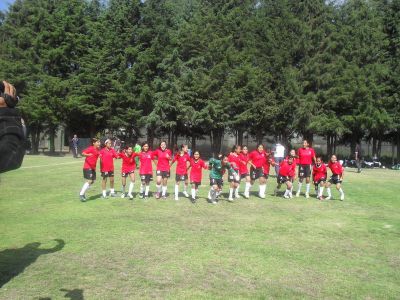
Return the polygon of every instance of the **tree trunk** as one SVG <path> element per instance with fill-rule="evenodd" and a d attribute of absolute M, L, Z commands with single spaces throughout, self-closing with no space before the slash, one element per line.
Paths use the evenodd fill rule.
<path fill-rule="evenodd" d="M 221 149 L 222 139 L 224 131 L 223 129 L 213 129 L 210 131 L 210 135 L 211 143 L 212 153 L 214 156 L 220 153 Z"/>
<path fill-rule="evenodd" d="M 56 127 L 52 126 L 50 126 L 49 131 L 49 150 L 50 154 L 54 154 L 55 152 L 55 139 Z"/>
<path fill-rule="evenodd" d="M 399 163 L 400 161 L 400 130 L 398 130 L 397 133 L 396 141 L 397 143 L 396 142 L 397 152 L 397 163 Z"/>
<path fill-rule="evenodd" d="M 337 154 L 336 153 L 337 141 L 337 135 L 335 134 L 333 138 L 333 153 Z"/>
<path fill-rule="evenodd" d="M 257 145 L 262 144 L 262 142 L 264 135 L 263 136 L 262 132 L 258 131 L 256 135 L 256 139 Z"/>
<path fill-rule="evenodd" d="M 377 155 L 380 160 L 381 158 L 381 153 L 382 143 L 382 139 L 380 138 L 378 139 L 377 148 Z"/>
<path fill-rule="evenodd" d="M 237 132 L 237 139 L 236 144 L 241 145 L 243 145 L 243 139 L 244 131 L 241 129 L 240 128 Z"/>
<path fill-rule="evenodd" d="M 332 154 L 332 149 L 331 136 L 329 133 L 327 136 L 327 155 L 329 158 Z"/>
<path fill-rule="evenodd" d="M 30 128 L 31 130 L 32 154 L 38 154 L 39 152 L 39 145 L 40 135 L 41 131 L 39 126 L 38 125 L 34 125 Z"/>
<path fill-rule="evenodd" d="M 196 136 L 193 134 L 191 137 L 191 146 L 192 152 L 193 154 L 196 149 Z"/>
<path fill-rule="evenodd" d="M 377 155 L 377 140 L 374 136 L 372 139 L 372 156 L 375 157 L 373 156 Z"/>
<path fill-rule="evenodd" d="M 154 143 L 154 132 L 153 128 L 147 128 L 147 141 L 149 145 L 150 149 L 154 149 L 153 145 Z"/>

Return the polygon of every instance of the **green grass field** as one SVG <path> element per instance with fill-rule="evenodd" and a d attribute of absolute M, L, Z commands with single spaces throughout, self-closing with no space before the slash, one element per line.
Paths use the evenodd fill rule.
<path fill-rule="evenodd" d="M 200 201 L 194 205 L 184 198 L 176 203 L 171 195 L 167 201 L 117 198 L 100 199 L 100 184 L 98 180 L 87 195 L 91 200 L 85 203 L 79 201 L 78 194 L 82 184 L 82 159 L 76 160 L 70 157 L 27 156 L 21 169 L 0 175 L 0 299 L 140 299 L 144 298 L 191 299 L 267 298 L 372 299 L 395 299 L 400 297 L 400 198 L 398 191 L 400 172 L 388 170 L 365 170 L 359 175 L 351 169 L 346 171 L 344 188 L 346 195 L 346 201 L 319 201 L 302 197 L 289 200 L 271 195 L 275 186 L 275 178 L 269 178 L 266 200 L 262 200 L 254 196 L 249 200 L 241 199 L 232 204 L 222 200 L 217 206 L 207 204 L 205 199 L 208 189 L 208 173 L 204 175 Z M 116 189 L 120 189 L 120 177 L 116 176 Z M 338 200 L 338 192 L 333 189 L 333 194 Z M 172 179 L 168 191 L 173 192 Z"/>

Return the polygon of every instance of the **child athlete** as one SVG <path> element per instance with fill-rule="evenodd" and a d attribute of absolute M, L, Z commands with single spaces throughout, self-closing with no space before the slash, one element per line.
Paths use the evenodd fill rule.
<path fill-rule="evenodd" d="M 107 194 L 106 189 L 107 178 L 111 179 L 110 180 L 110 196 L 115 198 L 116 194 L 114 188 L 114 159 L 119 157 L 118 156 L 118 155 L 112 147 L 111 148 L 112 143 L 110 139 L 105 140 L 105 146 L 100 152 L 101 171 L 102 181 L 102 196 L 103 198 L 107 198 Z"/>
<path fill-rule="evenodd" d="M 127 196 L 131 199 L 133 199 L 133 191 L 135 179 L 135 174 L 134 172 L 136 168 L 136 164 L 135 157 L 133 154 L 133 149 L 131 146 L 127 146 L 119 155 L 119 156 L 122 160 L 121 174 L 122 178 L 122 193 L 121 198 L 123 198 Z M 125 189 L 126 187 L 126 180 L 128 176 L 130 179 L 129 190 L 127 194 Z"/>
<path fill-rule="evenodd" d="M 200 158 L 200 154 L 199 151 L 195 151 L 193 155 L 193 157 L 190 161 L 190 168 L 191 166 L 190 175 L 190 180 L 192 188 L 191 191 L 191 200 L 193 204 L 194 202 L 195 204 L 198 191 L 198 187 L 201 185 L 202 177 L 202 169 L 207 169 L 207 166 L 204 161 Z"/>
<path fill-rule="evenodd" d="M 315 186 L 315 190 L 317 194 L 317 199 L 321 200 L 325 199 L 323 197 L 324 186 L 325 188 L 327 177 L 327 171 L 326 167 L 321 158 L 322 157 L 317 157 L 316 162 L 316 163 L 313 167 L 313 181 Z"/>
<path fill-rule="evenodd" d="M 91 140 L 92 146 L 89 147 L 82 152 L 82 156 L 84 156 L 85 160 L 83 168 L 83 175 L 86 180 L 87 180 L 84 184 L 80 192 L 80 199 L 83 203 L 87 200 L 85 194 L 86 192 L 96 179 L 96 166 L 99 155 L 100 142 L 97 138 L 92 138 Z"/>
<path fill-rule="evenodd" d="M 341 186 L 343 179 L 344 168 L 343 167 L 337 160 L 337 159 L 336 155 L 332 155 L 328 165 L 332 173 L 332 175 L 330 179 L 327 183 L 327 191 L 328 195 L 327 200 L 330 200 L 332 196 L 330 188 L 331 184 L 335 184 L 336 185 L 336 189 L 340 192 L 340 200 L 343 201 L 345 197 L 344 192 Z"/>
<path fill-rule="evenodd" d="M 182 144 L 180 148 L 180 150 L 175 156 L 171 163 L 171 167 L 175 161 L 177 162 L 176 171 L 175 197 L 175 200 L 178 201 L 179 199 L 179 185 L 182 180 L 184 183 L 184 189 L 183 193 L 185 197 L 189 198 L 189 194 L 187 193 L 188 181 L 188 169 L 190 166 L 190 157 L 187 152 L 188 152 L 188 146 L 184 144 Z"/>

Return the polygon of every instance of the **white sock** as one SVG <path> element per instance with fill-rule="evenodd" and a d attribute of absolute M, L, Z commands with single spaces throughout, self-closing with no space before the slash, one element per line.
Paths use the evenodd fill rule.
<path fill-rule="evenodd" d="M 161 185 L 158 185 L 157 183 L 156 188 L 158 193 L 162 192 L 161 191 Z"/>
<path fill-rule="evenodd" d="M 222 191 L 220 190 L 219 189 L 216 193 L 217 197 L 218 196 L 220 195 Z"/>
<path fill-rule="evenodd" d="M 127 186 L 123 185 L 122 186 L 122 192 L 125 193 L 125 187 Z"/>
<path fill-rule="evenodd" d="M 106 190 L 103 190 L 102 193 L 103 197 L 106 197 L 107 195 Z"/>
<path fill-rule="evenodd" d="M 145 188 L 145 196 L 148 196 L 149 192 L 149 190 L 150 186 L 148 185 L 146 185 Z"/>
<path fill-rule="evenodd" d="M 291 194 L 293 191 L 293 184 L 290 190 Z"/>
<path fill-rule="evenodd" d="M 88 182 L 85 182 L 80 192 L 80 195 L 84 195 L 87 190 L 89 189 L 90 185 Z"/>
<path fill-rule="evenodd" d="M 140 186 L 140 194 L 143 194 L 144 190 L 144 187 L 142 183 Z"/>
<path fill-rule="evenodd" d="M 239 196 L 239 188 L 238 186 L 235 190 L 235 197 L 238 198 Z"/>
<path fill-rule="evenodd" d="M 166 196 L 167 190 L 167 186 L 162 186 L 162 196 Z"/>
<path fill-rule="evenodd" d="M 331 190 L 329 186 L 327 189 L 328 198 L 329 197 L 331 197 Z"/>
<path fill-rule="evenodd" d="M 175 185 L 175 196 L 178 197 L 179 191 L 179 185 Z M 163 193 L 164 195 L 164 192 Z"/>
<path fill-rule="evenodd" d="M 134 183 L 132 182 L 130 182 L 129 188 L 129 192 L 127 193 L 132 194 L 134 187 Z"/>
<path fill-rule="evenodd" d="M 208 193 L 208 199 L 211 199 L 211 192 L 212 188 L 211 188 Z"/>
<path fill-rule="evenodd" d="M 306 186 L 306 193 L 309 194 L 310 187 L 310 183 L 307 183 Z"/>
<path fill-rule="evenodd" d="M 211 196 L 212 201 L 215 201 L 217 196 L 217 191 L 215 191 L 215 190 L 211 188 L 210 194 Z"/>
<path fill-rule="evenodd" d="M 286 189 L 284 195 L 284 197 L 289 195 L 290 194 L 290 190 L 288 189 Z"/>
<path fill-rule="evenodd" d="M 230 200 L 233 196 L 233 193 L 234 189 L 232 188 L 230 188 L 229 191 L 229 198 Z"/>
<path fill-rule="evenodd" d="M 301 191 L 302 183 L 299 182 L 298 184 L 298 188 L 297 192 L 299 193 Z"/>
<path fill-rule="evenodd" d="M 191 189 L 191 193 L 193 200 L 196 196 L 196 189 L 191 188 L 193 189 Z"/>
<path fill-rule="evenodd" d="M 198 193 L 198 189 L 195 189 L 195 194 L 197 198 Z"/>
<path fill-rule="evenodd" d="M 340 188 L 339 191 L 342 196 L 344 193 L 345 192 L 341 189 L 343 188 Z"/>
<path fill-rule="evenodd" d="M 319 190 L 318 197 L 321 197 L 323 195 L 324 187 L 322 186 L 318 188 L 320 189 Z"/>
<path fill-rule="evenodd" d="M 259 187 L 260 196 L 261 195 L 265 195 L 266 189 L 266 184 L 261 184 Z"/>
<path fill-rule="evenodd" d="M 246 182 L 245 187 L 245 193 L 248 194 L 250 190 L 251 186 L 251 183 L 250 182 Z"/>

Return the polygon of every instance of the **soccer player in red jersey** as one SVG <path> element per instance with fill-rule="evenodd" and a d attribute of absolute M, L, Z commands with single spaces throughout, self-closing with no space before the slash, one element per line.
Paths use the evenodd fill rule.
<path fill-rule="evenodd" d="M 265 198 L 266 186 L 266 180 L 264 172 L 263 166 L 266 162 L 268 158 L 268 156 L 262 144 L 259 144 L 256 150 L 252 151 L 249 155 L 249 162 L 251 166 L 250 173 L 251 181 L 251 185 L 253 185 L 255 181 L 255 180 L 259 179 L 259 197 L 263 199 Z"/>
<path fill-rule="evenodd" d="M 168 179 L 170 176 L 170 164 L 169 164 L 172 159 L 172 152 L 168 149 L 165 141 L 162 141 L 158 149 L 153 152 L 153 159 L 157 159 L 156 172 L 156 188 L 157 186 L 156 198 L 159 199 L 160 197 L 160 192 L 162 192 L 162 198 L 166 200 L 167 186 Z"/>
<path fill-rule="evenodd" d="M 115 150 L 111 147 L 112 143 L 110 139 L 105 140 L 105 146 L 100 152 L 101 173 L 102 179 L 102 194 L 103 198 L 106 198 L 107 196 L 106 188 L 107 178 L 110 178 L 110 194 L 111 198 L 116 196 L 114 188 L 114 158 L 118 158 L 118 155 Z"/>
<path fill-rule="evenodd" d="M 136 168 L 135 156 L 133 154 L 133 149 L 131 146 L 127 146 L 120 154 L 119 152 L 119 158 L 123 159 L 122 160 L 122 166 L 121 170 L 122 180 L 122 193 L 121 198 L 123 198 L 127 196 L 131 199 L 133 199 L 133 194 L 132 194 L 134 186 L 135 178 L 135 176 L 134 172 Z M 125 191 L 126 183 L 126 179 L 129 175 L 131 182 L 130 182 L 128 194 L 126 194 L 126 189 Z"/>
<path fill-rule="evenodd" d="M 146 142 L 142 142 L 141 152 L 137 153 L 134 153 L 133 156 L 138 156 L 140 161 L 139 175 L 141 179 L 141 184 L 140 189 L 139 198 L 143 198 L 148 199 L 149 193 L 149 186 L 151 179 L 152 181 L 153 173 L 152 161 L 153 157 L 152 152 L 149 148 L 149 144 Z"/>
<path fill-rule="evenodd" d="M 311 148 L 307 140 L 303 140 L 303 147 L 298 149 L 299 176 L 298 189 L 295 197 L 299 197 L 303 180 L 306 179 L 306 192 L 305 194 L 306 198 L 309 198 L 310 182 L 311 173 L 312 169 L 312 164 L 316 162 L 315 152 L 313 148 Z"/>
<path fill-rule="evenodd" d="M 85 193 L 94 182 L 96 178 L 96 166 L 99 155 L 100 142 L 97 138 L 92 138 L 91 140 L 92 146 L 89 147 L 82 152 L 82 156 L 84 156 L 85 160 L 83 168 L 83 175 L 86 180 L 87 180 L 84 184 L 80 192 L 80 200 L 85 203 L 86 199 Z"/>
<path fill-rule="evenodd" d="M 326 167 L 321 158 L 322 157 L 317 157 L 316 159 L 316 163 L 313 167 L 313 180 L 315 187 L 315 188 L 317 195 L 317 199 L 322 200 L 323 200 L 323 193 L 327 178 L 327 171 Z"/>
<path fill-rule="evenodd" d="M 267 152 L 267 158 L 264 164 L 263 165 L 263 170 L 266 181 L 266 183 L 269 177 L 270 168 L 271 166 L 275 166 L 275 161 L 272 154 Z"/>
<path fill-rule="evenodd" d="M 174 162 L 177 162 L 176 171 L 175 197 L 175 200 L 178 201 L 179 199 L 179 185 L 182 180 L 184 183 L 184 189 L 183 193 L 185 197 L 189 198 L 189 194 L 187 193 L 188 181 L 188 169 L 190 166 L 190 157 L 188 154 L 188 146 L 184 144 L 182 144 L 179 151 L 175 156 L 171 163 L 171 167 Z"/>
<path fill-rule="evenodd" d="M 341 184 L 343 180 L 344 167 L 343 169 L 343 167 L 337 159 L 336 155 L 332 155 L 328 165 L 332 173 L 332 175 L 330 179 L 327 183 L 327 191 L 328 195 L 327 200 L 330 200 L 332 196 L 330 188 L 331 184 L 335 184 L 336 185 L 336 189 L 340 192 L 340 200 L 343 201 L 344 199 L 344 193 L 342 187 L 341 189 Z"/>
<path fill-rule="evenodd" d="M 240 198 L 238 192 L 238 188 L 240 181 L 240 174 L 239 176 L 241 162 L 240 160 L 241 146 L 239 145 L 234 145 L 231 152 L 228 156 L 228 161 L 235 172 L 236 173 L 230 173 L 228 176 L 228 182 L 230 183 L 229 196 L 228 200 L 233 202 L 233 197 L 238 198 Z M 237 174 L 236 176 L 233 174 Z"/>
<path fill-rule="evenodd" d="M 283 160 L 280 165 L 279 172 L 277 176 L 277 183 L 278 183 L 277 187 L 275 191 L 275 194 L 277 194 L 282 184 L 286 184 L 287 188 L 284 194 L 284 198 L 292 198 L 292 188 L 293 182 L 292 184 L 291 178 L 295 176 L 296 167 L 294 163 L 293 164 L 294 158 L 290 156 L 288 158 Z"/>
<path fill-rule="evenodd" d="M 248 199 L 249 197 L 249 191 L 251 187 L 251 182 L 250 175 L 248 169 L 249 156 L 248 151 L 248 147 L 246 146 L 242 146 L 242 150 L 240 156 L 239 154 L 240 165 L 239 169 L 240 177 L 241 179 L 245 179 L 245 186 L 244 197 Z M 238 192 L 239 188 L 239 185 L 236 191 Z"/>
<path fill-rule="evenodd" d="M 201 184 L 202 178 L 202 169 L 207 169 L 208 167 L 205 163 L 200 157 L 200 155 L 199 151 L 195 151 L 193 155 L 193 158 L 191 158 L 190 163 L 191 170 L 190 171 L 190 181 L 192 186 L 191 193 L 191 200 L 193 204 L 196 200 L 197 192 L 198 192 L 198 188 Z"/>

